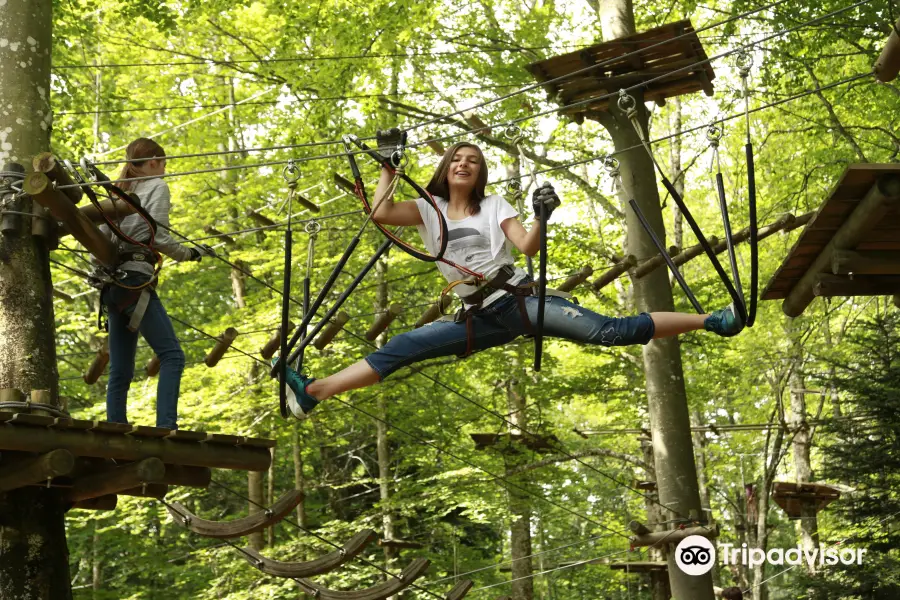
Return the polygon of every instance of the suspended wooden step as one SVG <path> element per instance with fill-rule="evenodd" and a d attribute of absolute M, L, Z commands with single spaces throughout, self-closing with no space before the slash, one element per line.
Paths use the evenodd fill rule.
<path fill-rule="evenodd" d="M 324 574 L 332 571 L 350 561 L 363 552 L 371 543 L 377 539 L 377 534 L 374 530 L 366 529 L 353 536 L 343 547 L 317 559 L 306 562 L 283 562 L 267 558 L 254 549 L 247 547 L 242 549 L 241 556 L 259 570 L 269 575 L 287 578 L 304 578 Z"/>
<path fill-rule="evenodd" d="M 663 25 L 637 34 L 620 38 L 530 64 L 526 67 L 538 81 L 543 82 L 569 75 L 566 79 L 544 85 L 550 100 L 563 106 L 562 114 L 568 115 L 580 123 L 586 118 L 596 119 L 599 112 L 608 110 L 609 105 L 616 102 L 616 96 L 606 97 L 620 89 L 646 83 L 643 87 L 643 99 L 664 105 L 665 99 L 702 90 L 708 97 L 713 95 L 712 81 L 715 74 L 700 40 L 689 19 Z"/>
<path fill-rule="evenodd" d="M 96 421 L 61 418 L 41 415 L 0 411 L 0 464 L 6 461 L 7 451 L 43 454 L 58 450 L 66 450 L 77 458 L 113 459 L 118 462 L 140 461 L 149 458 L 157 458 L 167 465 L 259 471 L 266 471 L 271 463 L 270 449 L 276 442 L 271 440 L 183 430 L 173 431 L 161 428 Z"/>
<path fill-rule="evenodd" d="M 431 564 L 427 559 L 415 559 L 397 576 L 390 580 L 364 590 L 346 591 L 331 590 L 308 579 L 300 579 L 298 583 L 302 590 L 318 600 L 383 600 L 402 591 L 414 583 L 416 579 L 420 578 Z"/>
<path fill-rule="evenodd" d="M 848 165 L 828 197 L 810 221 L 784 261 L 761 294 L 763 300 L 783 299 L 782 310 L 787 316 L 796 317 L 803 313 L 815 297 L 890 295 L 900 294 L 900 185 L 900 163 Z"/>
<path fill-rule="evenodd" d="M 380 547 L 395 549 L 420 549 L 424 548 L 424 544 L 418 542 L 396 539 L 378 539 L 377 545 Z"/>
<path fill-rule="evenodd" d="M 775 482 L 773 487 L 772 496 L 775 501 L 788 515 L 792 519 L 799 519 L 805 516 L 805 512 L 812 510 L 817 513 L 823 510 L 834 501 L 840 498 L 841 492 L 836 488 L 822 484 L 809 483 Z"/>
<path fill-rule="evenodd" d="M 641 573 L 664 572 L 668 571 L 668 562 L 646 561 L 626 561 L 622 562 L 609 563 L 610 569 L 624 571 L 627 573 Z"/>
<path fill-rule="evenodd" d="M 535 435 L 513 434 L 481 433 L 469 434 L 475 444 L 477 451 L 492 447 L 502 452 L 516 452 L 520 450 L 516 445 L 520 445 L 537 452 L 551 452 L 558 447 L 559 441 L 557 437 L 553 435 L 543 436 Z"/>
<path fill-rule="evenodd" d="M 465 597 L 473 587 L 473 582 L 470 580 L 462 580 L 456 584 L 452 590 L 447 595 L 445 600 L 459 600 Z"/>
<path fill-rule="evenodd" d="M 292 490 L 270 507 L 243 518 L 228 522 L 219 522 L 203 519 L 188 511 L 184 506 L 177 502 L 167 503 L 167 509 L 175 522 L 196 534 L 217 539 L 227 539 L 245 536 L 274 525 L 289 515 L 304 498 L 303 493 L 298 490 Z"/>

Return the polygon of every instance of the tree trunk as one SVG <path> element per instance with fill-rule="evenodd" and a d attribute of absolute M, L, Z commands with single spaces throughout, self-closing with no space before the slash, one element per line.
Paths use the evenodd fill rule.
<path fill-rule="evenodd" d="M 0 235 L 0 388 L 18 390 L 26 399 L 33 390 L 50 390 L 50 403 L 59 407 L 51 282 L 47 250 L 40 237 L 31 237 L 31 219 L 18 219 L 18 229 Z M 52 6 L 50 0 L 18 1 L 5 5 L 0 11 L 0 39 L 8 42 L 3 51 L 4 63 L 0 75 L 0 106 L 10 108 L 0 113 L 0 168 L 13 163 L 30 167 L 32 156 L 49 149 L 49 136 L 52 119 L 49 103 Z M 57 490 L 29 486 L 0 496 L 0 600 L 65 600 L 71 598 L 71 591 L 63 507 Z M 27 197 L 18 199 L 8 190 L 0 190 L 0 209 L 30 212 L 32 203 Z"/>
<path fill-rule="evenodd" d="M 691 514 L 702 515 L 680 351 L 678 338 L 655 339 L 642 348 L 660 503 L 671 508 L 668 519 L 685 518 Z M 620 171 L 625 189 L 620 191 L 626 213 L 627 253 L 636 256 L 639 263 L 655 256 L 657 251 L 634 213 L 627 205 L 628 198 L 634 198 L 660 239 L 666 239 L 654 167 L 630 121 L 613 102 L 609 111 L 592 115 L 610 132 L 620 163 Z M 661 269 L 633 281 L 634 303 L 640 312 L 674 311 L 673 296 L 667 273 Z M 612 39 L 635 33 L 631 0 L 603 0 L 600 4 L 600 15 L 604 39 Z M 713 600 L 712 575 L 690 576 L 680 571 L 674 560 L 674 552 L 668 556 L 670 582 L 674 598 L 697 600 Z M 632 92 L 640 125 L 648 135 L 649 114 L 644 105 L 642 92 Z"/>
<path fill-rule="evenodd" d="M 649 576 L 651 595 L 651 600 L 669 600 L 671 596 L 671 589 L 667 573 L 651 572 Z M 652 466 L 655 462 L 652 440 L 642 436 L 640 440 L 644 462 L 651 467 L 647 474 L 648 481 L 657 481 L 656 473 Z M 648 523 L 663 523 L 667 518 L 661 506 L 657 503 L 649 499 L 645 499 L 646 519 Z M 657 547 L 648 549 L 648 561 L 667 561 L 667 547 L 662 545 Z M 665 527 L 661 525 L 655 525 L 650 527 L 655 531 L 664 531 Z M 646 494 L 652 497 L 652 493 Z"/>
<path fill-rule="evenodd" d="M 683 198 L 686 174 L 683 169 L 681 153 L 682 147 L 682 136 L 676 135 L 670 142 L 670 153 L 671 175 L 675 189 Z M 683 216 L 676 203 L 672 202 L 673 228 L 674 245 L 679 253 L 683 247 Z M 673 122 L 669 133 L 674 134 L 681 131 L 682 125 L 682 115 L 680 98 L 676 97 L 672 99 L 673 115 Z"/>
<path fill-rule="evenodd" d="M 270 450 L 272 458 L 268 472 L 267 483 L 267 499 L 266 506 L 271 507 L 275 502 L 275 468 L 276 462 L 275 460 L 276 448 L 271 448 Z M 270 547 L 274 546 L 275 542 L 275 526 L 267 527 L 267 545 Z M 276 432 L 272 431 L 272 438 L 276 440 Z"/>
<path fill-rule="evenodd" d="M 231 267 L 231 278 L 232 288 L 236 304 L 238 308 L 245 308 L 246 305 L 244 295 L 245 297 L 246 274 L 245 276 L 246 267 L 244 261 L 237 259 L 233 262 L 238 268 Z"/>
<path fill-rule="evenodd" d="M 248 494 L 250 502 L 248 502 L 248 509 L 250 513 L 254 513 L 264 509 L 265 504 L 264 485 L 264 472 L 260 471 L 248 471 Z M 248 535 L 250 546 L 256 550 L 262 550 L 265 546 L 265 538 L 264 531 L 259 531 Z"/>
<path fill-rule="evenodd" d="M 510 534 L 512 597 L 518 600 L 534 600 L 534 581 L 533 576 L 531 526 L 532 510 L 530 497 L 517 488 L 508 489 L 511 519 Z M 516 434 L 528 429 L 524 380 L 525 372 L 524 366 L 529 346 L 520 345 L 512 350 L 513 362 L 511 370 L 513 377 L 506 382 L 508 406 L 511 421 L 516 427 L 510 427 L 510 434 Z M 528 453 L 515 451 L 507 458 L 507 469 L 512 470 L 528 462 Z M 524 479 L 519 479 L 518 485 L 527 484 Z"/>

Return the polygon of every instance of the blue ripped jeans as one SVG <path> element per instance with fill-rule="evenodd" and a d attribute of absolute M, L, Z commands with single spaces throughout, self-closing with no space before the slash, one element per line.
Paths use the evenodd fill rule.
<path fill-rule="evenodd" d="M 648 343 L 654 335 L 655 327 L 649 314 L 617 318 L 603 316 L 560 297 L 546 296 L 543 336 L 560 338 L 592 345 L 617 346 Z M 444 356 L 461 355 L 466 351 L 467 343 L 466 324 L 449 321 L 436 321 L 420 328 L 392 337 L 385 346 L 366 357 L 366 361 L 383 379 L 398 369 L 420 361 Z M 508 295 L 474 314 L 474 350 L 482 350 L 505 344 L 526 333 L 525 325 L 515 297 Z M 539 299 L 535 296 L 527 296 L 525 300 L 529 320 L 535 325 Z"/>
<path fill-rule="evenodd" d="M 154 290 L 150 290 L 151 297 L 140 325 L 139 332 L 155 352 L 160 361 L 157 391 L 157 415 L 156 426 L 171 429 L 177 429 L 177 407 L 181 379 L 185 364 L 185 357 L 166 311 Z M 109 378 L 107 386 L 107 419 L 112 422 L 127 423 L 126 408 L 127 395 L 135 370 L 135 360 L 138 332 L 133 332 L 126 328 L 134 309 L 133 304 L 120 311 L 119 307 L 127 300 L 129 291 L 112 285 L 104 291 L 103 300 L 108 309 L 109 319 Z M 124 285 L 135 286 L 147 281 L 150 276 L 140 273 L 129 271 L 122 281 Z"/>

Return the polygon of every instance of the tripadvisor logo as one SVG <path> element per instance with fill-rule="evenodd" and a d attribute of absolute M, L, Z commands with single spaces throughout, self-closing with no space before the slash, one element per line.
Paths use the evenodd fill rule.
<path fill-rule="evenodd" d="M 752 568 L 766 563 L 777 566 L 799 566 L 805 563 L 812 567 L 817 566 L 834 566 L 839 562 L 845 565 L 861 565 L 867 549 L 839 548 L 805 550 L 800 547 L 786 549 L 776 548 L 765 551 L 759 548 L 750 548 L 745 544 L 738 548 L 731 544 L 721 544 L 718 549 L 723 565 L 744 565 Z M 689 575 L 699 576 L 708 573 L 713 567 L 716 561 L 717 549 L 708 538 L 694 535 L 687 537 L 678 544 L 675 550 L 675 561 L 680 570 Z"/>

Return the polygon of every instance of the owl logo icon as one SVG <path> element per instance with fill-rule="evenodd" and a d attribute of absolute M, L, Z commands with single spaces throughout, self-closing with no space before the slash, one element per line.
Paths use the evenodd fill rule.
<path fill-rule="evenodd" d="M 712 543 L 707 538 L 695 535 L 687 537 L 678 544 L 675 551 L 675 558 L 677 566 L 686 574 L 696 576 L 703 575 L 709 572 L 713 567 L 715 563 L 716 551 Z"/>

